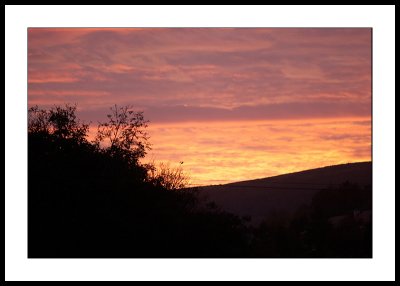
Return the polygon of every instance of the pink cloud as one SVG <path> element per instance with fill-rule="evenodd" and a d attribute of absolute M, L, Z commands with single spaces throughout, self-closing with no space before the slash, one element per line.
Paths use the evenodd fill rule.
<path fill-rule="evenodd" d="M 203 145 L 207 147 L 205 153 L 215 159 L 200 167 L 195 165 L 209 157 L 198 157 L 191 167 L 203 175 L 197 180 L 208 180 L 216 165 L 221 167 L 215 175 L 226 176 L 233 166 L 245 165 L 247 157 L 258 169 L 253 169 L 254 176 L 269 175 L 279 172 L 299 170 L 300 162 L 306 162 L 302 168 L 369 158 L 371 109 L 371 29 L 363 28 L 306 28 L 302 29 L 246 28 L 193 28 L 167 29 L 163 28 L 105 29 L 90 28 L 80 29 L 57 28 L 53 29 L 29 28 L 28 33 L 28 105 L 39 104 L 47 106 L 66 103 L 78 103 L 81 119 L 95 122 L 103 118 L 112 104 L 132 104 L 145 112 L 145 117 L 157 125 L 164 122 L 165 126 L 156 130 L 153 143 L 160 149 L 161 159 L 172 160 L 175 155 L 184 151 L 194 156 Z M 315 122 L 323 120 L 349 120 L 353 118 L 355 123 L 325 125 L 329 130 L 319 128 Z M 177 142 L 167 136 L 179 138 L 179 132 L 194 142 L 194 148 L 187 139 L 182 150 L 177 147 Z M 231 140 L 249 137 L 231 150 L 225 146 L 224 135 Z M 283 144 L 279 138 L 292 138 L 286 142 L 290 148 L 285 151 L 293 157 L 284 157 L 278 147 Z M 275 151 L 277 156 L 263 164 L 263 147 L 270 156 Z M 212 133 L 206 133 L 212 122 L 219 122 L 221 128 L 212 128 Z M 293 163 L 284 170 L 278 166 L 282 160 Z M 267 129 L 259 125 L 253 128 L 251 124 L 262 120 L 264 125 L 271 124 Z M 315 141 L 317 150 L 314 154 L 306 145 Z M 227 124 L 240 122 L 245 126 L 240 128 Z M 264 143 L 276 133 L 271 144 Z M 263 174 L 263 168 L 269 168 L 272 172 Z M 234 175 L 240 180 L 240 169 Z M 190 122 L 196 122 L 196 127 L 191 127 Z M 173 128 L 182 123 L 185 127 Z M 294 121 L 287 125 L 284 120 Z M 295 153 L 304 151 L 304 156 Z M 312 134 L 311 129 L 320 130 Z M 300 126 L 294 125 L 301 120 Z"/>
<path fill-rule="evenodd" d="M 81 29 L 29 29 L 29 75 L 32 89 L 83 89 L 87 90 L 102 89 L 110 94 L 116 102 L 124 102 L 139 103 L 146 106 L 165 106 L 190 104 L 198 107 L 210 105 L 223 108 L 276 103 L 292 103 L 308 101 L 325 101 L 348 100 L 355 110 L 359 109 L 354 101 L 370 101 L 370 56 L 371 44 L 370 29 Z"/>
<path fill-rule="evenodd" d="M 65 76 L 54 75 L 46 77 L 39 76 L 41 77 L 31 77 L 28 79 L 28 83 L 70 83 L 79 81 L 79 78 L 71 76 Z"/>

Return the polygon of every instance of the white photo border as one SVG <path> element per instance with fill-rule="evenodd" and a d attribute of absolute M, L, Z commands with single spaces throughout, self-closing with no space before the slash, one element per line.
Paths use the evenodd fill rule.
<path fill-rule="evenodd" d="M 5 205 L 5 281 L 64 280 L 99 281 L 126 280 L 157 280 L 162 281 L 179 280 L 240 281 L 263 280 L 275 281 L 280 280 L 395 280 L 395 6 L 267 6 L 263 5 L 255 6 L 15 6 L 5 5 Z M 27 259 L 27 136 L 26 131 L 27 111 L 27 27 L 373 27 L 373 231 L 373 259 L 368 259 Z"/>

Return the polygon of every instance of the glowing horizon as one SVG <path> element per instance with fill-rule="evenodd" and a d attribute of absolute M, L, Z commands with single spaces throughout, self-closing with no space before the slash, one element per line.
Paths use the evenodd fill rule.
<path fill-rule="evenodd" d="M 371 29 L 357 28 L 245 28 L 126 28 L 83 29 L 79 28 L 29 28 L 28 33 L 28 105 L 51 106 L 55 104 L 78 103 L 78 116 L 85 121 L 97 122 L 105 119 L 109 106 L 132 104 L 150 121 L 148 130 L 153 148 L 144 160 L 168 161 L 174 164 L 184 160 L 183 168 L 191 174 L 193 184 L 223 183 L 265 177 L 329 165 L 371 160 Z"/>
<path fill-rule="evenodd" d="M 184 161 L 183 167 L 190 174 L 192 185 L 204 185 L 225 183 L 262 178 L 331 165 L 371 160 L 370 125 L 369 118 L 354 118 L 311 120 L 259 121 L 225 122 L 199 123 L 193 126 L 192 123 L 171 124 L 149 124 L 149 133 L 153 148 L 146 157 L 144 161 L 166 161 L 171 162 L 173 166 L 179 166 L 179 162 Z M 265 136 L 260 136 L 259 132 L 265 132 Z M 229 140 L 238 136 L 233 143 Z M 353 132 L 347 131 L 356 128 Z M 175 142 L 181 142 L 178 146 Z"/>

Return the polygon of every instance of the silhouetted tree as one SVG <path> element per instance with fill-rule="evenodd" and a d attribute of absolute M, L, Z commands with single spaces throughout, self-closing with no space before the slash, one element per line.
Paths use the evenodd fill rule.
<path fill-rule="evenodd" d="M 56 138 L 63 139 L 71 139 L 78 143 L 88 142 L 86 140 L 87 133 L 89 129 L 89 124 L 82 123 L 78 118 L 77 120 L 76 112 L 77 106 L 66 104 L 65 107 L 56 106 L 48 110 L 39 109 L 38 106 L 31 107 L 28 112 L 28 132 L 31 134 L 43 134 L 51 135 Z"/>
<path fill-rule="evenodd" d="M 112 154 L 121 156 L 129 160 L 136 160 L 145 156 L 146 155 L 146 151 L 150 149 L 150 145 L 148 141 L 148 136 L 146 130 L 148 121 L 144 120 L 143 112 L 136 112 L 132 110 L 133 107 L 129 105 L 122 107 L 115 106 L 110 108 L 111 113 L 107 115 L 108 120 L 107 122 L 99 123 L 98 128 L 97 135 L 94 141 L 94 143 L 98 146 L 104 145 L 105 149 Z"/>
<path fill-rule="evenodd" d="M 75 116 L 76 106 L 64 106 L 45 110 L 34 107 L 29 110 L 28 137 L 28 257 L 35 257 L 188 257 L 243 257 L 246 253 L 247 242 L 243 227 L 239 218 L 234 215 L 212 210 L 198 208 L 195 189 L 182 187 L 186 184 L 182 168 L 170 168 L 166 165 L 159 169 L 155 178 L 149 175 L 149 167 L 140 163 L 138 159 L 144 156 L 149 146 L 144 128 L 148 125 L 141 113 L 136 113 L 129 107 L 118 108 L 114 107 L 106 123 L 100 123 L 98 135 L 95 141 L 90 143 L 86 141 L 88 125 L 81 123 Z"/>
<path fill-rule="evenodd" d="M 146 166 L 148 169 L 149 180 L 156 185 L 160 185 L 168 190 L 177 190 L 189 187 L 190 180 L 188 175 L 184 172 L 182 167 L 182 163 L 178 166 L 173 166 L 169 163 L 161 162 L 157 164 L 153 162 L 146 164 Z"/>
<path fill-rule="evenodd" d="M 28 109 L 28 134 L 49 134 L 50 132 L 49 111 L 41 109 L 36 105 Z"/>

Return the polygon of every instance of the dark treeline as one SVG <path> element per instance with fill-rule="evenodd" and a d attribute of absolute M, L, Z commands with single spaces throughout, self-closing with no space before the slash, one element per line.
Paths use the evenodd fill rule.
<path fill-rule="evenodd" d="M 246 219 L 224 212 L 213 204 L 200 203 L 195 188 L 185 188 L 179 173 L 154 172 L 154 165 L 140 163 L 139 159 L 144 157 L 150 147 L 146 131 L 147 124 L 141 112 L 134 112 L 128 107 L 119 108 L 115 106 L 104 122 L 99 124 L 96 138 L 90 143 L 87 139 L 89 126 L 75 117 L 76 107 L 67 105 L 44 110 L 34 107 L 29 110 L 28 135 L 28 258 L 198 258 L 271 257 L 372 257 L 372 231 L 370 215 L 372 194 L 371 189 L 349 184 L 327 190 L 322 190 L 316 194 L 311 205 L 300 208 L 292 218 L 282 218 L 278 215 L 257 227 L 251 226 Z"/>
<path fill-rule="evenodd" d="M 320 258 L 365 258 L 372 257 L 372 186 L 361 187 L 355 184 L 346 182 L 338 186 L 323 189 L 315 194 L 310 205 L 305 205 L 301 207 L 292 215 L 288 217 L 284 214 L 276 214 L 272 217 L 268 218 L 258 227 L 253 229 L 253 240 L 251 244 L 252 254 L 257 257 L 290 257 L 297 258 L 301 257 Z"/>

